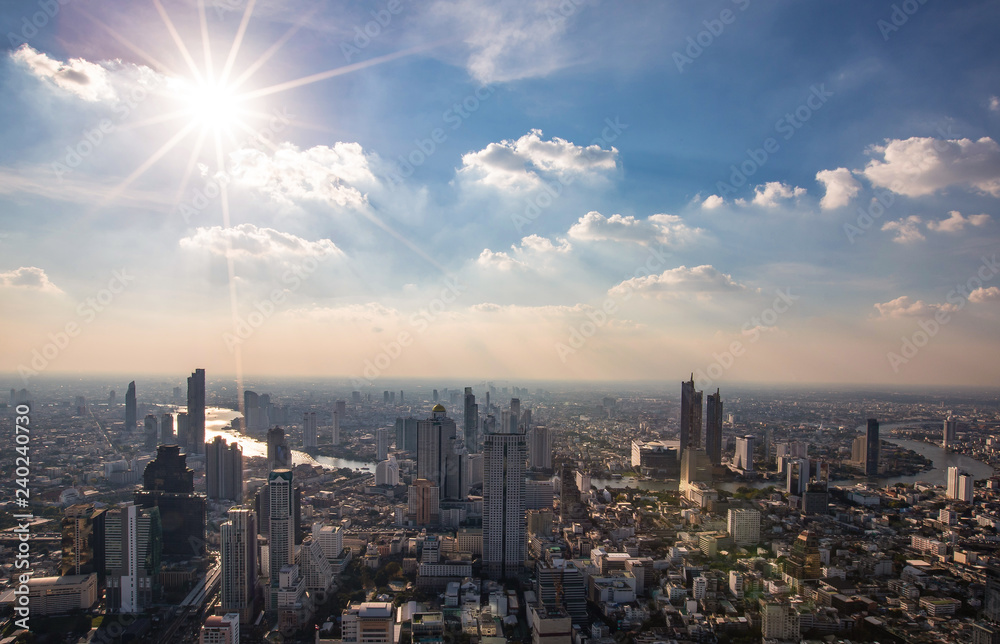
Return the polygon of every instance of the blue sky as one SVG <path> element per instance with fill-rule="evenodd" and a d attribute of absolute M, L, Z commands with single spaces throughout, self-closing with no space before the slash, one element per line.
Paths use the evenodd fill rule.
<path fill-rule="evenodd" d="M 0 295 L 5 303 L 3 356 L 16 385 L 49 371 L 188 372 L 196 365 L 224 374 L 347 376 L 364 387 L 386 377 L 429 376 L 674 380 L 694 370 L 706 387 L 731 382 L 930 384 L 995 384 L 1000 283 L 996 265 L 1000 187 L 1000 70 L 995 33 L 1000 7 L 990 2 L 644 2 L 457 0 L 328 3 L 263 0 L 109 2 L 45 0 L 0 8 L 0 26 L 8 37 L 0 69 L 6 100 L 0 103 Z"/>

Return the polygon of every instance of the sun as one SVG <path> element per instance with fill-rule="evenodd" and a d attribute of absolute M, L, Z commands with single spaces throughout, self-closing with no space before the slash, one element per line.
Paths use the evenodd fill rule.
<path fill-rule="evenodd" d="M 191 122 L 209 130 L 227 130 L 238 124 L 245 115 L 245 111 L 241 105 L 240 97 L 233 89 L 222 84 L 205 81 L 198 83 L 186 83 L 180 93 L 182 102 Z"/>

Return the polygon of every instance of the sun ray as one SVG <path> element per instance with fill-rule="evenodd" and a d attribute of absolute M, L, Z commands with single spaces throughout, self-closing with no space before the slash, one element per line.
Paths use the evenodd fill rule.
<path fill-rule="evenodd" d="M 138 129 L 157 124 L 179 119 L 189 115 L 188 110 L 178 110 L 147 118 L 139 121 L 135 121 L 122 125 L 117 128 L 120 131 L 126 131 Z"/>
<path fill-rule="evenodd" d="M 250 140 L 259 140 L 272 150 L 276 153 L 279 149 L 274 143 L 269 140 L 259 136 L 259 133 L 242 122 L 238 122 L 235 124 L 249 134 Z"/>
<path fill-rule="evenodd" d="M 219 82 L 223 85 L 227 83 L 245 34 L 256 2 L 256 0 L 249 0 L 243 15 L 228 56 L 221 73 Z"/>
<path fill-rule="evenodd" d="M 118 197 L 122 191 L 130 185 L 133 181 L 144 173 L 161 158 L 165 155 L 172 149 L 198 125 L 192 122 L 185 126 L 166 142 L 141 165 L 135 170 L 106 196 L 101 205 L 106 205 Z"/>
<path fill-rule="evenodd" d="M 396 52 L 336 68 L 256 90 L 240 95 L 240 100 L 249 100 L 285 91 L 377 65 L 415 54 L 438 46 L 445 41 L 419 45 Z"/>
<path fill-rule="evenodd" d="M 226 255 L 229 284 L 230 304 L 232 320 L 235 329 L 239 321 L 238 298 L 236 286 L 236 279 L 235 264 L 231 246 L 232 240 L 227 237 Z M 223 183 L 220 188 L 220 199 L 223 221 L 223 227 L 227 229 L 231 227 L 230 213 L 228 199 L 228 183 Z M 237 386 L 237 390 L 241 392 L 243 387 L 242 360 L 239 343 L 236 343 L 234 355 Z M 217 164 L 220 171 L 224 169 L 224 156 L 220 134 L 217 129 L 214 134 Z"/>
<path fill-rule="evenodd" d="M 291 27 L 255 61 L 231 84 L 231 88 L 234 90 L 240 87 L 274 55 L 281 49 L 284 45 L 301 27 L 307 23 L 318 10 L 318 6 L 305 15 L 300 21 Z"/>
<path fill-rule="evenodd" d="M 397 240 L 409 248 L 419 256 L 446 275 L 452 275 L 449 271 L 421 248 L 409 239 L 387 225 L 378 217 L 367 209 L 361 209 L 361 214 L 377 226 Z"/>
<path fill-rule="evenodd" d="M 144 50 L 133 43 L 111 27 L 97 18 L 91 15 L 85 9 L 78 9 L 79 13 L 96 24 L 122 45 L 148 62 L 161 73 L 172 76 L 177 75 L 170 66 L 160 61 Z"/>
<path fill-rule="evenodd" d="M 173 202 L 175 207 L 180 202 L 192 175 L 206 137 L 208 132 L 206 128 L 202 128 L 200 131 L 185 168 L 180 185 L 175 195 Z"/>
<path fill-rule="evenodd" d="M 199 18 L 202 40 L 205 65 L 205 72 L 208 84 L 214 84 L 214 69 L 211 50 L 211 43 L 209 38 L 207 20 L 204 0 L 198 0 Z"/>
<path fill-rule="evenodd" d="M 153 0 L 153 3 L 160 15 L 167 29 L 196 80 L 200 83 L 204 82 L 203 77 L 191 55 L 176 29 L 159 0 Z"/>

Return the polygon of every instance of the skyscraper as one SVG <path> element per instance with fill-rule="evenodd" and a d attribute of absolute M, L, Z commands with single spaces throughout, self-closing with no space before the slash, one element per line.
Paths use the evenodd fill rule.
<path fill-rule="evenodd" d="M 417 478 L 427 479 L 439 487 L 442 499 L 459 499 L 464 497 L 465 486 L 461 478 L 462 471 L 461 460 L 456 450 L 457 428 L 455 421 L 447 417 L 445 408 L 439 404 L 432 409 L 431 419 L 417 421 Z"/>
<path fill-rule="evenodd" d="M 942 448 L 947 449 L 952 445 L 953 445 L 957 438 L 957 421 L 950 417 L 943 422 L 943 435 Z"/>
<path fill-rule="evenodd" d="M 158 421 L 156 416 L 152 414 L 148 414 L 144 420 L 144 447 L 148 450 L 155 450 L 158 443 Z"/>
<path fill-rule="evenodd" d="M 396 444 L 396 450 L 403 451 L 415 456 L 417 452 L 417 419 L 412 417 L 397 418 L 395 422 Z"/>
<path fill-rule="evenodd" d="M 206 444 L 206 497 L 211 500 L 232 500 L 238 503 L 242 501 L 243 495 L 243 467 L 242 450 L 238 442 L 227 445 L 226 441 L 220 436 L 216 436 L 212 442 Z"/>
<path fill-rule="evenodd" d="M 295 556 L 294 495 L 292 481 L 292 470 L 282 468 L 270 472 L 268 479 L 269 509 L 269 517 L 268 572 L 272 598 L 274 599 L 279 583 L 279 577 L 282 567 L 294 564 Z M 274 609 L 274 601 L 269 604 L 269 609 Z"/>
<path fill-rule="evenodd" d="M 712 465 L 721 465 L 722 437 L 723 411 L 723 405 L 718 388 L 716 393 L 707 395 L 706 414 L 706 430 L 705 449 Z"/>
<path fill-rule="evenodd" d="M 268 471 L 278 469 L 291 467 L 291 453 L 286 442 L 284 432 L 281 427 L 276 426 L 268 430 L 267 435 L 267 465 Z"/>
<path fill-rule="evenodd" d="M 389 430 L 386 428 L 376 428 L 376 461 L 385 461 L 388 457 L 388 438 Z"/>
<path fill-rule="evenodd" d="M 693 373 L 689 382 L 682 382 L 680 430 L 680 448 L 682 452 L 689 447 L 701 448 L 702 417 L 702 396 L 703 392 L 695 390 Z"/>
<path fill-rule="evenodd" d="M 303 419 L 303 438 L 302 445 L 306 448 L 315 448 L 317 444 L 317 416 L 316 412 L 304 412 Z"/>
<path fill-rule="evenodd" d="M 336 446 L 340 444 L 340 425 L 342 417 L 339 412 L 335 411 L 332 416 L 332 420 L 331 435 L 332 445 Z"/>
<path fill-rule="evenodd" d="M 102 583 L 105 574 L 104 541 L 104 509 L 95 509 L 94 504 L 75 504 L 67 508 L 62 523 L 62 559 L 60 567 L 60 575 L 75 575 L 97 573 Z"/>
<path fill-rule="evenodd" d="M 865 454 L 864 468 L 866 476 L 878 476 L 879 470 L 880 445 L 879 430 L 879 422 L 875 419 L 868 419 L 865 440 L 866 449 Z"/>
<path fill-rule="evenodd" d="M 440 508 L 439 497 L 439 488 L 432 481 L 425 479 L 417 479 L 408 489 L 408 514 L 411 521 L 417 526 L 432 525 L 437 525 L 439 521 Z"/>
<path fill-rule="evenodd" d="M 129 383 L 126 395 L 125 432 L 134 432 L 137 428 L 137 405 L 135 380 Z"/>
<path fill-rule="evenodd" d="M 156 458 L 147 465 L 143 473 L 143 489 L 135 492 L 135 503 L 143 508 L 158 508 L 163 527 L 163 555 L 187 558 L 205 555 L 206 505 L 205 497 L 194 493 L 193 470 L 186 465 L 186 457 L 177 445 L 159 445 Z"/>
<path fill-rule="evenodd" d="M 475 401 L 475 396 L 471 387 L 465 387 L 464 394 L 464 414 L 463 418 L 464 430 L 464 439 L 466 447 L 470 453 L 478 452 L 478 406 Z"/>
<path fill-rule="evenodd" d="M 169 413 L 163 413 L 160 418 L 160 443 L 165 444 L 173 444 L 175 441 L 173 415 Z"/>
<path fill-rule="evenodd" d="M 220 526 L 221 585 L 220 608 L 227 613 L 239 613 L 241 623 L 250 624 L 256 615 L 255 602 L 257 579 L 257 538 L 256 515 L 253 510 L 239 507 L 229 509 L 228 520 Z"/>
<path fill-rule="evenodd" d="M 752 472 L 754 468 L 753 460 L 755 436 L 749 434 L 736 439 L 736 450 L 734 463 L 737 469 L 747 472 Z"/>
<path fill-rule="evenodd" d="M 535 426 L 530 431 L 530 446 L 529 451 L 530 467 L 534 469 L 552 469 L 552 453 L 550 436 L 548 430 L 545 426 Z"/>
<path fill-rule="evenodd" d="M 187 411 L 188 421 L 187 449 L 194 454 L 201 453 L 204 448 L 206 420 L 205 416 L 206 398 L 205 369 L 196 369 L 188 379 Z"/>
<path fill-rule="evenodd" d="M 514 578 L 520 572 L 525 553 L 525 465 L 527 454 L 527 441 L 523 431 L 513 425 L 501 428 L 500 433 L 489 433 L 484 436 L 483 545 L 483 560 L 486 574 L 494 579 Z"/>
<path fill-rule="evenodd" d="M 585 509 L 581 501 L 581 492 L 577 484 L 574 470 L 570 464 L 564 463 L 561 468 L 560 475 L 560 507 L 559 509 L 560 521 L 565 524 L 569 522 L 583 518 L 585 515 Z"/>
<path fill-rule="evenodd" d="M 106 594 L 108 610 L 126 613 L 144 612 L 158 595 L 160 566 L 163 541 L 159 512 L 157 508 L 140 508 L 130 502 L 121 506 L 107 510 L 105 520 Z"/>

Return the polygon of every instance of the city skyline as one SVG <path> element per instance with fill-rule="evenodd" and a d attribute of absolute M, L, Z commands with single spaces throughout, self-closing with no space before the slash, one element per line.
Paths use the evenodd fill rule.
<path fill-rule="evenodd" d="M 605 3 L 488 1 L 334 7 L 282 2 L 56 4 L 52 16 L 32 6 L 0 8 L 8 44 L 0 62 L 0 80 L 8 91 L 0 155 L 0 292 L 9 306 L 0 358 L 17 389 L 56 374 L 186 372 L 195 363 L 211 374 L 342 377 L 378 387 L 404 377 L 665 381 L 662 364 L 685 365 L 705 392 L 739 383 L 851 384 L 895 387 L 998 382 L 1000 366 L 980 356 L 1000 350 L 997 199 L 1000 195 L 1000 107 L 996 44 L 982 28 L 1000 18 L 994 3 L 922 4 L 899 20 L 891 3 L 802 8 L 788 1 L 766 8 L 741 0 L 715 7 L 642 4 L 613 10 Z"/>

